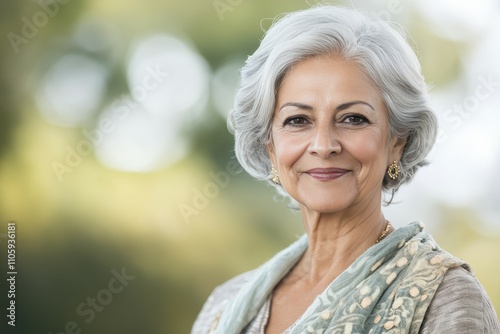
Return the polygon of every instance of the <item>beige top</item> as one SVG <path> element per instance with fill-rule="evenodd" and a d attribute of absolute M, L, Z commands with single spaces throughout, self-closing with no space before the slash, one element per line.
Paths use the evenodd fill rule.
<path fill-rule="evenodd" d="M 427 311 L 420 333 L 425 334 L 449 333 L 456 334 L 500 334 L 500 325 L 492 304 L 483 288 L 474 276 L 462 268 L 458 267 L 448 270 Z M 230 280 L 215 289 L 206 302 L 196 320 L 192 329 L 192 334 L 206 334 L 211 333 L 212 328 L 227 303 L 236 295 L 243 285 L 251 279 L 254 271 L 249 271 Z M 262 307 L 258 314 L 242 333 L 246 334 L 263 334 L 268 321 L 270 306 L 270 297 Z M 230 334 L 240 334 L 238 333 L 226 333 Z"/>

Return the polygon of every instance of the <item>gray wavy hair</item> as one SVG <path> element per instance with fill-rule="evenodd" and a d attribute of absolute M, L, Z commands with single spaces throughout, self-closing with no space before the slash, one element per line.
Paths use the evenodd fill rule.
<path fill-rule="evenodd" d="M 288 14 L 274 23 L 265 35 L 259 47 L 253 55 L 249 56 L 241 72 L 240 86 L 235 97 L 234 107 L 228 118 L 228 127 L 235 137 L 235 150 L 236 156 L 243 168 L 251 175 L 260 180 L 270 180 L 271 163 L 267 149 L 270 137 L 276 94 L 285 75 L 295 64 L 307 58 L 325 54 L 335 54 L 356 62 L 370 79 L 377 85 L 388 110 L 390 135 L 407 139 L 399 164 L 401 171 L 397 180 L 392 180 L 386 175 L 383 181 L 383 190 L 395 192 L 403 184 L 409 182 L 420 167 L 427 164 L 426 157 L 432 148 L 437 135 L 437 120 L 429 105 L 426 85 L 422 76 L 419 61 L 403 35 L 386 22 L 376 18 L 372 18 L 357 11 L 337 6 L 324 5 Z M 277 186 L 279 191 L 283 193 L 281 186 Z"/>

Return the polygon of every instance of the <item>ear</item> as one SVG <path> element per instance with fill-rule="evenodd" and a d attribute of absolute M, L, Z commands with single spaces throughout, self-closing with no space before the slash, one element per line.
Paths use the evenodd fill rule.
<path fill-rule="evenodd" d="M 406 145 L 407 141 L 407 137 L 403 138 L 394 137 L 391 141 L 391 151 L 389 164 L 393 162 L 394 161 L 400 161 L 404 148 Z"/>
<path fill-rule="evenodd" d="M 267 148 L 268 154 L 270 158 L 271 163 L 275 166 L 276 166 L 276 158 L 274 144 L 272 138 L 270 138 L 269 143 L 268 141 Z"/>

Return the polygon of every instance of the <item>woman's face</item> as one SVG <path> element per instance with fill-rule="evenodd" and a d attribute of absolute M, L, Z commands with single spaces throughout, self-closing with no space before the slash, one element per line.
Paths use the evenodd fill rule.
<path fill-rule="evenodd" d="M 380 207 L 382 181 L 388 167 L 394 160 L 398 161 L 405 141 L 390 138 L 387 110 L 378 90 L 372 81 L 363 73 L 355 62 L 344 60 L 341 56 L 325 55 L 304 60 L 293 67 L 285 77 L 278 91 L 272 126 L 272 138 L 268 148 L 272 162 L 278 171 L 281 182 L 285 190 L 296 200 L 308 209 L 324 213 L 341 211 L 350 208 L 361 208 L 377 201 Z"/>

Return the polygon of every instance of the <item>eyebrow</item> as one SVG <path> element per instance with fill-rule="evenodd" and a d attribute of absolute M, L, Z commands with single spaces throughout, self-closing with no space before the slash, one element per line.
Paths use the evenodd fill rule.
<path fill-rule="evenodd" d="M 312 107 L 306 104 L 294 102 L 287 102 L 281 106 L 280 111 L 284 108 L 290 106 L 298 108 L 299 109 L 310 110 L 314 109 Z"/>
<path fill-rule="evenodd" d="M 335 110 L 337 111 L 341 111 L 349 108 L 354 105 L 358 104 L 362 104 L 367 106 L 371 108 L 374 112 L 375 110 L 372 105 L 364 101 L 359 100 L 355 100 L 349 102 L 343 103 L 336 107 Z M 311 106 L 306 104 L 295 102 L 287 102 L 281 106 L 280 111 L 284 108 L 290 106 L 305 110 L 311 110 L 314 108 Z"/>

